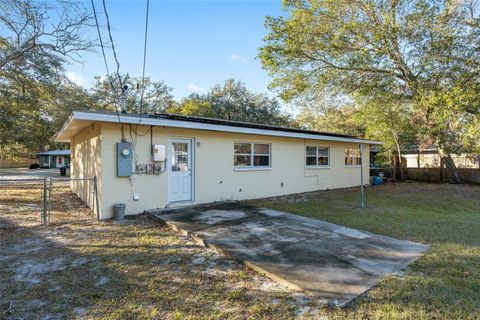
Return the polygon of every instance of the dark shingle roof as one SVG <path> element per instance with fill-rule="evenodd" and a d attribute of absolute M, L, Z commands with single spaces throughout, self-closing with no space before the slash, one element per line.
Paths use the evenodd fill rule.
<path fill-rule="evenodd" d="M 165 113 L 157 113 L 153 114 L 147 113 L 143 114 L 133 113 L 119 113 L 123 117 L 147 118 L 154 119 L 165 119 L 190 122 L 219 125 L 265 130 L 269 130 L 286 132 L 299 133 L 318 135 L 354 139 L 362 139 L 362 137 L 326 132 L 296 128 L 286 127 L 271 125 L 237 121 L 214 118 L 192 116 L 188 116 Z M 116 115 L 116 112 L 100 111 L 79 110 L 79 112 L 83 112 L 112 115 Z"/>

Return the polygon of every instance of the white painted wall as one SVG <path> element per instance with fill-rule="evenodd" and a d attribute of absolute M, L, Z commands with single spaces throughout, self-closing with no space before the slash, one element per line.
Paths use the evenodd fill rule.
<path fill-rule="evenodd" d="M 162 127 L 153 127 L 153 144 L 167 144 L 169 137 L 194 138 L 194 203 L 206 203 L 216 201 L 250 199 L 325 189 L 349 187 L 360 185 L 360 167 L 345 167 L 344 162 L 345 148 L 359 146 L 353 143 L 320 141 L 291 138 L 275 137 Z M 116 173 L 116 144 L 121 138 L 120 124 L 102 123 L 101 132 L 101 174 L 102 218 L 112 217 L 112 206 L 116 203 L 127 203 L 127 214 L 141 213 L 146 209 L 165 207 L 168 203 L 168 184 L 167 173 L 156 175 L 141 175 L 133 174 L 131 178 L 117 178 Z M 233 164 L 234 141 L 263 142 L 271 144 L 271 169 L 264 171 L 235 171 Z M 312 169 L 305 169 L 305 145 L 330 146 L 330 168 Z M 137 164 L 151 163 L 150 142 L 150 133 L 137 137 L 136 148 Z M 369 152 L 364 153 L 364 183 L 369 184 L 368 164 Z M 141 134 L 145 133 L 151 127 L 139 125 L 137 132 Z M 125 126 L 127 140 L 131 141 L 129 126 Z M 140 193 L 140 201 L 133 201 L 133 193 Z"/>

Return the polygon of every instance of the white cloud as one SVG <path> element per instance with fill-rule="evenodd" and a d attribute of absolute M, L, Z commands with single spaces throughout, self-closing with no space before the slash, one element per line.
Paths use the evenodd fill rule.
<path fill-rule="evenodd" d="M 82 77 L 77 74 L 73 71 L 68 71 L 66 74 L 67 78 L 71 81 L 80 86 L 85 86 L 87 81 Z"/>
<path fill-rule="evenodd" d="M 188 89 L 192 92 L 199 93 L 207 91 L 207 89 L 202 87 L 200 87 L 196 85 L 193 83 L 189 83 L 188 85 Z"/>
<path fill-rule="evenodd" d="M 239 61 L 246 64 L 247 62 L 247 60 L 239 55 L 237 54 L 232 54 L 231 56 L 231 60 L 234 61 Z"/>

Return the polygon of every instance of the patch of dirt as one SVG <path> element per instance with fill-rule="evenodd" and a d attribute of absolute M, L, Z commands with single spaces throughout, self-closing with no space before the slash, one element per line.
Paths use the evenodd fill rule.
<path fill-rule="evenodd" d="M 198 245 L 190 238 L 178 236 L 165 227 L 145 216 L 128 219 L 121 223 L 96 221 L 90 217 L 77 212 L 82 219 L 72 219 L 45 227 L 39 225 L 36 209 L 28 198 L 14 202 L 15 195 L 26 193 L 11 191 L 7 202 L 0 196 L 0 260 L 0 281 L 1 285 L 0 304 L 0 319 L 63 319 L 67 318 L 144 319 L 222 318 L 227 319 L 264 318 L 314 318 L 322 304 L 309 297 L 298 299 L 298 294 L 224 257 L 212 250 Z M 37 194 L 31 193 L 35 199 Z M 64 212 L 69 215 L 73 212 Z"/>
<path fill-rule="evenodd" d="M 15 279 L 16 281 L 25 282 L 32 284 L 37 284 L 41 282 L 39 276 L 42 274 L 48 273 L 52 271 L 56 271 L 65 269 L 65 259 L 61 258 L 56 258 L 56 259 L 42 263 L 37 261 L 32 260 L 28 260 L 23 262 L 16 266 L 16 272 Z"/>

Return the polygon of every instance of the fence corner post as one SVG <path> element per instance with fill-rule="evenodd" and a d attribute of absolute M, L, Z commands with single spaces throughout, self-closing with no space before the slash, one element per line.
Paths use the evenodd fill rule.
<path fill-rule="evenodd" d="M 95 202 L 97 218 L 97 221 L 100 221 L 101 214 L 100 213 L 100 209 L 98 195 L 98 188 L 97 181 L 97 177 L 96 174 L 93 178 L 94 182 Z"/>

